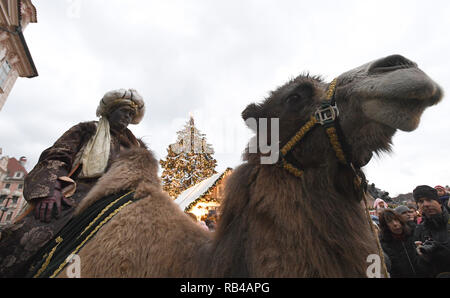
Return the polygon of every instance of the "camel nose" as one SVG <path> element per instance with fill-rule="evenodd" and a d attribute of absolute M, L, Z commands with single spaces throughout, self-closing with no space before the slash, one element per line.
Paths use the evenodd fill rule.
<path fill-rule="evenodd" d="M 393 71 L 398 69 L 411 68 L 417 68 L 417 64 L 406 58 L 400 55 L 392 55 L 381 59 L 377 60 L 370 65 L 369 69 L 369 73 L 381 73 Z"/>

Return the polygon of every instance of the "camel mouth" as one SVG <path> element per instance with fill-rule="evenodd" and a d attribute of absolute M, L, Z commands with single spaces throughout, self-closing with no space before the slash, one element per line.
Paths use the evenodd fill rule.
<path fill-rule="evenodd" d="M 364 114 L 369 118 L 392 128 L 404 131 L 413 131 L 418 127 L 421 117 L 425 109 L 438 103 L 442 98 L 443 92 L 440 87 L 412 62 L 401 56 L 394 55 L 371 64 L 368 71 L 369 75 L 366 80 L 362 81 L 356 92 L 355 96 L 363 99 L 361 105 Z"/>
<path fill-rule="evenodd" d="M 412 98 L 407 99 L 399 99 L 395 100 L 381 99 L 374 99 L 368 100 L 362 104 L 362 108 L 363 112 L 368 118 L 392 128 L 408 132 L 415 130 L 418 126 L 422 115 L 424 111 L 428 106 L 428 103 L 424 103 L 423 99 Z"/>

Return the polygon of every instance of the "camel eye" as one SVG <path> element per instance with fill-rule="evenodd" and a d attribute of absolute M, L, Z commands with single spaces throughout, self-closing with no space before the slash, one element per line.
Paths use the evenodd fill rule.
<path fill-rule="evenodd" d="M 301 98 L 298 94 L 293 94 L 289 95 L 286 99 L 286 103 L 289 104 L 295 104 L 299 102 Z"/>

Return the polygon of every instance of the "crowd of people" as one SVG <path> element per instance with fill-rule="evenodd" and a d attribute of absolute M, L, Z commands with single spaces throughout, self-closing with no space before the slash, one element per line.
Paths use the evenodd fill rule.
<path fill-rule="evenodd" d="M 380 199 L 375 200 L 374 205 L 375 213 L 371 218 L 379 229 L 378 237 L 383 250 L 385 263 L 391 278 L 438 277 L 450 277 L 450 222 L 449 217 L 450 209 L 449 192 L 442 186 L 436 186 L 420 185 L 415 188 L 413 192 L 414 201 L 397 207 L 393 209 L 389 207 L 387 203 Z"/>

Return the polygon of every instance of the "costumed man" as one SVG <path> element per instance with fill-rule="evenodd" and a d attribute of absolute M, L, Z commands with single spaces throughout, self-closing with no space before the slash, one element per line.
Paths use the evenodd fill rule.
<path fill-rule="evenodd" d="M 127 127 L 130 124 L 137 124 L 142 120 L 145 110 L 143 98 L 133 89 L 121 89 L 107 92 L 101 100 L 96 112 L 99 121 L 82 122 L 74 126 L 67 131 L 50 147 L 42 152 L 38 162 L 25 179 L 23 194 L 30 206 L 27 215 L 23 216 L 13 224 L 2 231 L 0 242 L 0 277 L 20 277 L 24 266 L 33 254 L 56 234 L 70 219 L 75 208 L 99 179 L 107 170 L 111 162 L 121 151 L 135 147 L 146 147 L 144 143 L 136 138 Z"/>

